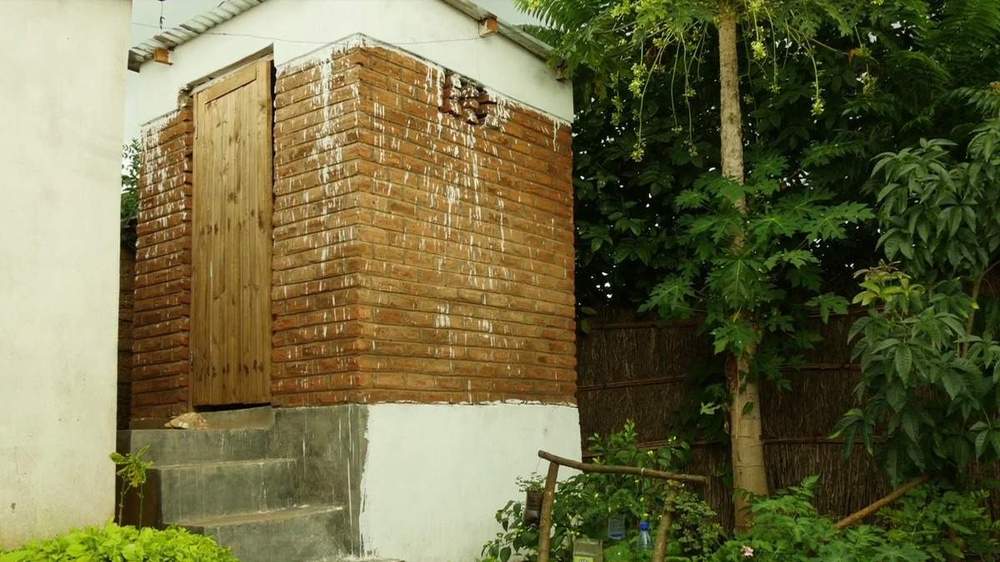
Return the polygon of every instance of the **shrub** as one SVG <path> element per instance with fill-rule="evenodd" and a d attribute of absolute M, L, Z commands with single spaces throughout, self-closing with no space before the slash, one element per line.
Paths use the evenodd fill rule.
<path fill-rule="evenodd" d="M 758 562 L 867 562 L 876 560 L 886 562 L 924 562 L 929 557 L 914 545 L 907 543 L 890 543 L 884 530 L 866 525 L 858 526 L 842 531 L 836 529 L 834 521 L 817 513 L 812 501 L 818 477 L 808 477 L 802 484 L 767 498 L 760 498 L 752 503 L 753 528 L 726 542 L 712 558 L 713 562 L 745 562 L 749 559 Z"/>
<path fill-rule="evenodd" d="M 809 477 L 801 485 L 767 498 L 760 498 L 753 502 L 754 523 L 752 529 L 726 542 L 712 558 L 712 562 L 909 562 L 966 560 L 996 561 L 998 527 L 982 506 L 986 493 L 946 491 L 931 485 L 919 488 L 901 499 L 895 507 L 883 511 L 878 518 L 879 526 L 861 525 L 842 530 L 836 529 L 834 521 L 817 513 L 812 503 L 818 477 Z"/>
<path fill-rule="evenodd" d="M 942 562 L 953 560 L 997 560 L 1000 556 L 1000 521 L 993 521 L 986 506 L 989 496 L 987 491 L 966 492 L 935 486 L 924 486 L 906 495 L 893 509 L 886 509 L 881 515 L 882 523 L 889 528 L 888 537 L 895 542 L 909 542 L 917 545 L 929 555 L 931 560 Z"/>
<path fill-rule="evenodd" d="M 636 547 L 639 519 L 646 519 L 655 528 L 667 497 L 667 484 L 662 481 L 622 475 L 584 473 L 571 476 L 558 484 L 553 509 L 553 540 L 550 560 L 554 562 L 569 562 L 572 557 L 572 538 L 576 536 L 603 538 L 607 537 L 609 516 L 622 514 L 626 520 L 626 538 L 609 546 L 604 553 L 606 562 L 624 561 L 635 562 L 648 559 L 648 552 L 640 552 Z M 705 560 L 721 541 L 722 531 L 711 508 L 694 493 L 679 485 L 669 484 L 674 515 L 669 554 L 695 562 Z M 637 466 L 665 470 L 676 470 L 688 459 L 688 445 L 676 442 L 656 450 L 639 450 L 634 424 L 628 423 L 623 430 L 604 439 L 595 436 L 590 439 L 590 450 L 596 455 L 594 463 Z M 511 500 L 497 512 L 496 518 L 502 529 L 493 540 L 484 545 L 482 553 L 487 561 L 523 560 L 530 562 L 537 560 L 538 528 L 524 523 L 524 502 Z M 522 491 L 541 485 L 541 478 L 537 476 L 519 482 Z"/>
<path fill-rule="evenodd" d="M 14 551 L 0 554 L 0 562 L 224 562 L 239 562 L 228 550 L 218 545 L 212 539 L 177 528 L 158 530 L 150 528 L 121 527 L 111 522 L 103 527 L 92 527 L 75 530 L 53 539 L 34 542 Z"/>

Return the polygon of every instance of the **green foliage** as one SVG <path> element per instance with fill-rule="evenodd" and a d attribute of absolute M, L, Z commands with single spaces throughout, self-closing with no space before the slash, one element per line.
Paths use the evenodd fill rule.
<path fill-rule="evenodd" d="M 755 348 L 754 374 L 776 379 L 816 338 L 806 327 L 816 313 L 824 320 L 846 310 L 851 270 L 870 265 L 875 237 L 861 188 L 868 180 L 872 156 L 893 146 L 903 126 L 927 105 L 923 98 L 905 106 L 893 122 L 875 113 L 883 97 L 867 105 L 852 105 L 859 98 L 925 90 L 885 78 L 897 68 L 886 61 L 919 48 L 918 32 L 931 33 L 942 16 L 919 1 L 855 2 L 735 1 L 742 25 L 741 88 L 749 166 L 746 188 L 720 178 L 718 61 L 713 27 L 719 4 L 713 1 L 529 0 L 521 3 L 564 33 L 556 42 L 558 62 L 574 73 L 578 111 L 574 137 L 579 302 L 586 307 L 605 302 L 640 307 L 670 317 L 706 318 L 706 332 L 717 351 L 738 353 Z M 941 62 L 921 52 L 908 59 L 907 82 L 919 71 L 950 80 Z M 744 221 L 735 203 L 746 194 L 750 217 Z M 930 90 L 944 96 L 945 86 Z"/>
<path fill-rule="evenodd" d="M 915 545 L 900 541 L 892 541 L 883 530 L 868 526 L 861 526 L 842 531 L 836 529 L 832 520 L 817 513 L 811 501 L 819 478 L 810 476 L 800 485 L 769 498 L 759 499 L 753 503 L 754 525 L 749 532 L 741 534 L 726 542 L 712 558 L 713 562 L 736 562 L 750 559 L 760 562 L 864 562 L 874 561 L 923 562 L 930 558 Z"/>
<path fill-rule="evenodd" d="M 893 506 L 880 512 L 877 525 L 861 525 L 842 530 L 835 529 L 834 521 L 817 513 L 812 502 L 818 479 L 810 476 L 800 485 L 769 498 L 760 498 L 753 503 L 754 525 L 751 530 L 726 542 L 712 558 L 713 562 L 743 562 L 750 560 L 761 562 L 846 562 L 893 561 L 906 562 L 966 560 L 996 560 L 999 554 L 1000 523 L 993 521 L 983 504 L 989 493 L 980 491 L 962 492 L 926 485 L 911 492 Z"/>
<path fill-rule="evenodd" d="M 110 459 L 120 468 L 115 472 L 121 479 L 122 483 L 119 501 L 119 508 L 118 517 L 120 522 L 123 518 L 126 494 L 131 490 L 136 490 L 139 498 L 139 516 L 141 525 L 143 488 L 148 476 L 148 470 L 154 466 L 154 462 L 143 458 L 151 446 L 147 445 L 137 451 L 123 455 L 117 452 L 111 452 Z"/>
<path fill-rule="evenodd" d="M 945 141 L 921 141 L 920 146 L 882 155 L 875 169 L 886 181 L 879 194 L 879 219 L 883 232 L 881 240 L 887 259 L 900 258 L 900 266 L 885 265 L 867 270 L 855 301 L 868 309 L 868 315 L 858 320 L 852 330 L 856 357 L 861 362 L 863 377 L 855 392 L 860 406 L 848 412 L 836 429 L 847 437 L 848 448 L 859 435 L 869 452 L 883 457 L 886 470 L 897 480 L 916 473 L 961 469 L 974 458 L 989 462 L 1000 459 L 1000 344 L 997 340 L 995 307 L 988 307 L 977 323 L 980 286 L 1000 256 L 1000 122 L 994 118 L 975 130 L 965 160 L 958 161 L 949 151 L 952 145 Z"/>
<path fill-rule="evenodd" d="M 983 274 L 990 265 L 1000 245 L 1000 149 L 1000 119 L 994 119 L 977 128 L 968 147 L 968 160 L 957 162 L 949 150 L 955 144 L 944 139 L 922 140 L 919 146 L 881 155 L 874 172 L 883 174 L 885 184 L 878 193 L 879 220 L 884 232 L 879 241 L 888 259 L 903 259 L 908 272 L 922 280 L 931 281 L 960 277 L 974 278 Z"/>
<path fill-rule="evenodd" d="M 526 0 L 521 3 L 563 32 L 546 31 L 544 39 L 557 45 L 556 62 L 573 73 L 577 113 L 574 126 L 578 299 L 585 306 L 610 303 L 634 307 L 652 297 L 659 302 L 699 300 L 673 278 L 688 271 L 689 250 L 674 233 L 682 230 L 676 206 L 694 201 L 678 197 L 719 167 L 717 52 L 711 27 L 716 1 Z M 875 202 L 865 196 L 875 155 L 928 138 L 947 137 L 960 143 L 981 117 L 977 107 L 1000 107 L 1000 86 L 996 86 L 995 62 L 1000 53 L 1000 7 L 995 3 L 974 0 L 843 2 L 736 1 L 745 22 L 740 85 L 748 144 L 764 147 L 787 161 L 780 194 L 822 192 L 834 197 L 830 203 Z M 848 236 L 816 243 L 809 249 L 818 260 L 824 293 L 846 294 L 854 288 L 849 273 L 874 264 L 875 225 L 870 221 L 847 228 Z M 789 293 L 789 307 L 801 307 L 816 295 Z M 814 115 L 816 90 L 822 93 L 824 112 Z M 756 59 L 754 43 L 764 45 L 768 60 Z M 782 22 L 794 10 L 798 19 L 785 31 Z M 768 13 L 754 24 L 754 11 Z M 630 87 L 638 76 L 642 89 Z M 637 148 L 647 157 L 635 161 Z"/>
<path fill-rule="evenodd" d="M 0 562 L 138 562 L 239 562 L 228 550 L 218 545 L 210 538 L 174 528 L 163 530 L 148 528 L 120 527 L 111 522 L 102 528 L 93 527 L 75 530 L 54 539 L 35 542 L 16 550 L 0 554 Z"/>
<path fill-rule="evenodd" d="M 120 217 L 123 225 L 135 219 L 138 214 L 138 184 L 142 161 L 141 154 L 141 145 L 138 138 L 134 138 L 129 144 L 123 146 L 122 154 L 121 199 Z"/>
<path fill-rule="evenodd" d="M 804 315 L 807 306 L 816 306 L 826 319 L 831 312 L 846 311 L 847 301 L 834 295 L 822 292 L 820 259 L 814 250 L 828 241 L 847 237 L 849 226 L 874 216 L 864 205 L 853 202 L 834 203 L 833 194 L 819 190 L 801 191 L 788 189 L 784 182 L 788 165 L 779 155 L 751 152 L 751 170 L 745 183 L 741 184 L 713 173 L 703 175 L 689 188 L 675 197 L 679 230 L 674 235 L 686 250 L 679 270 L 655 287 L 650 297 L 640 310 L 656 310 L 663 317 L 686 317 L 696 310 L 704 314 L 706 327 L 711 331 L 716 352 L 744 353 L 760 344 L 765 336 L 780 336 L 779 341 L 787 341 L 795 336 L 799 326 L 793 315 Z M 786 308 L 791 294 L 804 306 L 798 309 Z"/>
<path fill-rule="evenodd" d="M 557 562 L 570 562 L 572 550 L 572 537 L 579 536 L 604 539 L 607 546 L 606 560 L 638 561 L 648 559 L 648 554 L 637 550 L 638 521 L 646 518 L 655 528 L 664 506 L 664 501 L 670 501 L 675 514 L 670 555 L 686 557 L 693 562 L 703 560 L 720 542 L 722 530 L 715 521 L 715 513 L 696 495 L 682 486 L 671 484 L 672 498 L 666 500 L 667 485 L 661 481 L 621 475 L 584 473 L 569 477 L 558 484 L 553 510 L 552 561 Z M 630 421 L 623 430 L 604 439 L 595 436 L 590 439 L 591 451 L 596 454 L 595 463 L 634 466 L 666 470 L 676 469 L 688 460 L 689 448 L 682 443 L 671 443 L 657 450 L 639 450 L 634 426 Z M 505 562 L 523 559 L 530 562 L 537 559 L 538 530 L 523 521 L 524 503 L 513 499 L 497 512 L 496 518 L 502 529 L 496 538 L 484 545 L 482 553 L 486 560 Z M 628 532 L 626 539 L 616 544 L 607 544 L 608 518 L 613 515 L 625 515 Z M 536 477 L 521 486 L 540 487 L 540 479 Z"/>
<path fill-rule="evenodd" d="M 879 514 L 884 526 L 888 527 L 888 537 L 893 542 L 914 544 L 927 553 L 930 559 L 939 562 L 970 559 L 977 560 L 1000 560 L 1000 521 L 993 521 L 986 506 L 989 496 L 987 491 L 962 492 L 937 486 L 922 486 L 908 494 L 891 509 L 887 509 Z"/>

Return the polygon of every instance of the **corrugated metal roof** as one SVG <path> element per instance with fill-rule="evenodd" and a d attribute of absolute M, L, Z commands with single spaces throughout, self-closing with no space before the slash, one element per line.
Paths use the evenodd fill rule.
<path fill-rule="evenodd" d="M 128 55 L 128 69 L 138 71 L 140 66 L 153 58 L 154 51 L 159 48 L 171 49 L 185 43 L 267 0 L 224 0 L 217 7 L 191 18 L 175 27 L 164 31 L 132 47 Z M 499 20 L 498 33 L 540 58 L 547 59 L 551 51 L 551 47 L 516 27 Z M 497 16 L 468 0 L 440 0 L 478 21 Z"/>
<path fill-rule="evenodd" d="M 222 23 L 262 3 L 267 0 L 225 0 L 216 7 L 191 18 L 177 26 L 164 31 L 132 47 L 128 54 L 128 69 L 138 71 L 140 66 L 145 62 L 151 60 L 156 49 L 161 48 L 171 49 L 189 41 Z"/>

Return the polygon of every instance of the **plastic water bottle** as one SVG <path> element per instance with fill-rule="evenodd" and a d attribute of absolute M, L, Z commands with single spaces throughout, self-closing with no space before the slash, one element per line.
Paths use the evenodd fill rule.
<path fill-rule="evenodd" d="M 639 525 L 639 550 L 653 550 L 653 541 L 650 532 L 650 526 L 648 521 L 642 520 Z"/>

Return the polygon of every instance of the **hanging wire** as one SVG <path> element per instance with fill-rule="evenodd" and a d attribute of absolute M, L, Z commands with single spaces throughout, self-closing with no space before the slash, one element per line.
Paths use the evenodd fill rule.
<path fill-rule="evenodd" d="M 342 41 L 314 40 L 297 39 L 253 34 L 222 32 L 207 31 L 199 33 L 199 35 L 209 35 L 225 37 L 244 38 L 249 38 L 274 41 L 278 42 L 319 45 L 350 44 L 349 40 Z M 481 39 L 478 35 L 474 37 L 413 41 L 386 41 L 396 45 L 441 44 L 459 42 L 475 41 Z M 143 27 L 155 28 L 155 25 L 137 22 L 132 22 L 132 25 Z"/>

